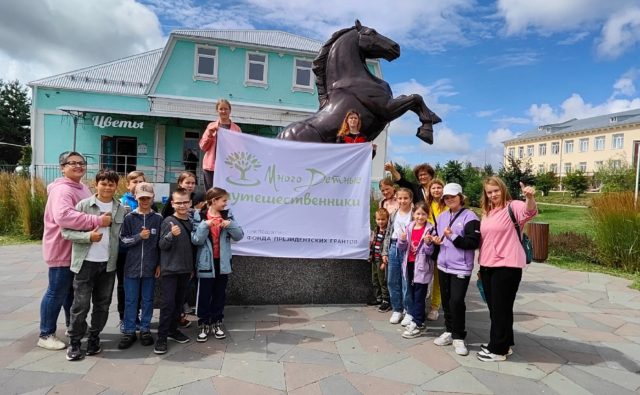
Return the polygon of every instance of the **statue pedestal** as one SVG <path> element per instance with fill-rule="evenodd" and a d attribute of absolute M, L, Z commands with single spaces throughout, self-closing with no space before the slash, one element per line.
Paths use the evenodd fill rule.
<path fill-rule="evenodd" d="M 227 304 L 234 305 L 289 304 L 364 304 L 372 293 L 370 262 L 363 260 L 316 259 L 290 258 L 272 258 L 239 256 L 235 255 L 232 264 L 233 272 L 229 277 L 227 292 Z"/>

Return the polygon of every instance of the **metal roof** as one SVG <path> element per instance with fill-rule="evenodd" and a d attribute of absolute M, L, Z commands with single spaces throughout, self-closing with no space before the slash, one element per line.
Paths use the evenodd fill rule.
<path fill-rule="evenodd" d="M 633 124 L 640 124 L 640 108 L 637 109 L 614 113 L 583 119 L 573 119 L 560 123 L 541 125 L 536 129 L 525 132 L 512 139 L 506 141 L 503 143 L 511 143 L 520 141 L 531 140 L 543 137 L 547 137 L 555 135 L 564 135 L 568 133 L 574 133 L 599 129 L 616 127 Z"/>
<path fill-rule="evenodd" d="M 323 42 L 297 35 L 281 31 L 265 30 L 198 30 L 180 29 L 172 32 L 172 35 L 177 36 L 202 38 L 232 42 L 268 47 L 276 49 L 293 50 L 302 51 L 317 54 L 321 49 Z"/>
<path fill-rule="evenodd" d="M 34 86 L 67 89 L 129 95 L 143 95 L 157 63 L 162 53 L 162 48 L 152 51 L 85 68 L 30 82 L 29 85 Z"/>

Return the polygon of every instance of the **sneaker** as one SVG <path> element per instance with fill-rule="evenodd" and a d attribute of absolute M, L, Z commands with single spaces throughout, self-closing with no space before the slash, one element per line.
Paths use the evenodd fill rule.
<path fill-rule="evenodd" d="M 190 306 L 188 302 L 185 302 L 183 306 L 183 312 L 186 314 L 192 314 L 194 311 L 193 307 Z"/>
<path fill-rule="evenodd" d="M 222 328 L 222 323 L 221 321 L 217 321 L 213 326 L 211 329 L 211 331 L 216 339 L 222 339 L 226 338 L 226 334 Z"/>
<path fill-rule="evenodd" d="M 82 343 L 78 342 L 77 343 L 73 343 L 67 348 L 66 359 L 69 361 L 78 361 L 83 359 L 85 355 L 84 354 L 84 353 L 81 349 L 81 344 Z"/>
<path fill-rule="evenodd" d="M 496 362 L 503 361 L 507 360 L 506 355 L 501 355 L 490 353 L 485 353 L 484 351 L 480 351 L 479 353 L 478 351 L 477 357 L 480 361 L 487 362 Z"/>
<path fill-rule="evenodd" d="M 488 344 L 481 344 L 480 349 L 481 347 L 481 351 L 482 351 L 486 354 L 490 353 L 490 352 L 488 348 Z M 511 347 L 509 347 L 509 349 L 507 353 L 507 356 L 509 356 L 513 354 L 513 351 Z"/>
<path fill-rule="evenodd" d="M 140 342 L 142 346 L 149 346 L 154 344 L 154 339 L 150 332 L 144 332 L 140 333 Z"/>
<path fill-rule="evenodd" d="M 165 338 L 161 338 L 159 337 L 156 342 L 154 348 L 154 353 L 157 354 L 165 354 L 167 351 L 167 339 Z"/>
<path fill-rule="evenodd" d="M 381 304 L 382 302 L 382 300 L 380 299 L 373 298 L 367 301 L 367 303 L 368 306 L 376 306 Z"/>
<path fill-rule="evenodd" d="M 415 322 L 411 321 L 406 327 L 405 331 L 402 333 L 402 337 L 407 339 L 416 338 L 422 335 L 422 331 L 420 330 L 418 326 Z"/>
<path fill-rule="evenodd" d="M 452 338 L 452 333 L 448 332 L 443 332 L 438 338 L 434 339 L 433 343 L 439 346 L 444 346 L 451 345 L 453 341 Z"/>
<path fill-rule="evenodd" d="M 465 356 L 469 354 L 468 350 L 464 341 L 464 340 L 460 339 L 456 339 L 452 341 L 454 349 L 454 350 L 458 355 Z"/>
<path fill-rule="evenodd" d="M 427 315 L 427 320 L 430 321 L 436 321 L 439 317 L 439 311 L 436 309 L 432 309 Z"/>
<path fill-rule="evenodd" d="M 121 319 L 118 325 L 118 327 L 120 331 L 120 333 L 125 334 L 124 329 L 124 321 L 122 320 Z"/>
<path fill-rule="evenodd" d="M 168 339 L 176 342 L 181 344 L 188 343 L 191 339 L 178 330 L 177 329 L 175 333 L 168 335 Z"/>
<path fill-rule="evenodd" d="M 131 347 L 135 342 L 137 339 L 135 332 L 130 334 L 124 334 L 119 343 L 118 344 L 118 349 L 127 349 Z"/>
<path fill-rule="evenodd" d="M 185 314 L 182 314 L 179 319 L 178 321 L 178 325 L 183 328 L 188 328 L 190 325 L 191 327 L 191 321 L 187 319 Z"/>
<path fill-rule="evenodd" d="M 421 330 L 422 331 L 426 330 L 426 323 L 424 323 L 422 324 L 417 326 L 417 328 Z"/>
<path fill-rule="evenodd" d="M 389 302 L 385 300 L 383 300 L 378 309 L 378 311 L 382 313 L 387 312 L 391 310 L 391 306 Z"/>
<path fill-rule="evenodd" d="M 208 334 L 210 333 L 210 329 L 209 325 L 202 325 L 200 328 L 200 332 L 197 337 L 196 340 L 198 342 L 206 342 L 208 339 Z"/>
<path fill-rule="evenodd" d="M 37 346 L 49 350 L 62 350 L 66 348 L 66 344 L 55 336 L 55 333 L 44 337 L 40 337 L 37 343 Z"/>
<path fill-rule="evenodd" d="M 87 342 L 87 347 L 86 354 L 90 356 L 98 354 L 102 351 L 100 339 L 97 335 L 93 337 L 89 337 L 88 341 Z"/>
<path fill-rule="evenodd" d="M 402 313 L 400 312 L 396 312 L 394 311 L 391 316 L 389 322 L 392 324 L 397 324 L 401 322 L 402 318 Z"/>
<path fill-rule="evenodd" d="M 407 326 L 412 322 L 413 322 L 413 318 L 410 314 L 406 314 L 401 322 L 401 325 L 406 327 Z"/>

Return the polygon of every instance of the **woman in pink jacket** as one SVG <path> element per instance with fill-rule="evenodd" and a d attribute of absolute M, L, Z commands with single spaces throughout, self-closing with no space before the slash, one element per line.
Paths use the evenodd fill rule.
<path fill-rule="evenodd" d="M 209 123 L 199 143 L 201 150 L 204 151 L 203 165 L 205 189 L 206 191 L 213 187 L 213 177 L 215 168 L 215 164 L 217 140 L 217 132 L 219 128 L 227 129 L 232 131 L 241 132 L 240 127 L 231 121 L 230 117 L 231 111 L 231 106 L 228 100 L 223 99 L 219 99 L 216 104 L 216 110 L 219 116 L 219 120 Z"/>
<path fill-rule="evenodd" d="M 503 181 L 497 177 L 488 177 L 483 184 L 484 193 L 481 200 L 482 216 L 480 227 L 481 236 L 479 262 L 481 278 L 490 313 L 491 326 L 489 344 L 481 346 L 481 350 L 477 356 L 479 360 L 489 362 L 506 360 L 507 355 L 511 354 L 511 348 L 514 344 L 513 325 L 513 307 L 516 295 L 522 276 L 522 270 L 526 265 L 526 256 L 509 212 L 510 207 L 521 228 L 537 214 L 537 208 L 534 196 L 535 188 L 520 183 L 522 193 L 525 197 L 525 202 L 512 199 Z"/>

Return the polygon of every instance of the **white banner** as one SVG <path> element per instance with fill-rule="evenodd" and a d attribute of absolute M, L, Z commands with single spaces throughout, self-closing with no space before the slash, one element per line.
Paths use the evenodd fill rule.
<path fill-rule="evenodd" d="M 229 207 L 246 234 L 244 239 L 232 245 L 233 254 L 253 256 L 306 258 L 343 258 L 368 259 L 370 228 L 369 215 L 370 177 L 372 148 L 371 144 L 334 144 L 294 142 L 254 136 L 219 129 L 218 136 L 214 180 L 214 185 L 226 189 L 229 193 Z"/>

